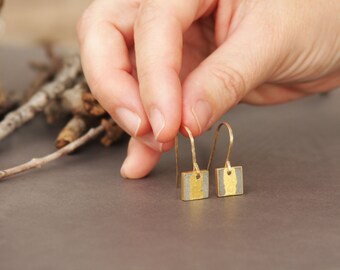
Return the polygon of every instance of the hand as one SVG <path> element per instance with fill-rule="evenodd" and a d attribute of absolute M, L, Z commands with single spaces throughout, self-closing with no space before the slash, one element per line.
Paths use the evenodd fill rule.
<path fill-rule="evenodd" d="M 340 85 L 340 1 L 258 0 L 251 1 L 241 0 L 170 0 L 97 0 L 86 10 L 79 23 L 78 30 L 83 68 L 86 77 L 94 95 L 115 120 L 132 136 L 128 149 L 128 155 L 121 169 L 122 176 L 128 178 L 140 178 L 149 173 L 158 161 L 162 151 L 166 151 L 172 148 L 174 139 L 181 126 L 185 125 L 190 128 L 194 136 L 201 134 L 216 122 L 223 114 L 241 101 L 259 105 L 282 103 L 309 95 L 313 93 L 327 91 Z"/>

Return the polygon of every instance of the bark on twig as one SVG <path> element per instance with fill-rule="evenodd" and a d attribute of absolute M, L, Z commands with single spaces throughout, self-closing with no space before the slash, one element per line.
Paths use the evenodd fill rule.
<path fill-rule="evenodd" d="M 55 99 L 48 103 L 44 109 L 45 119 L 46 117 L 46 122 L 49 124 L 54 124 L 66 118 L 70 113 L 63 108 L 59 99 Z"/>
<path fill-rule="evenodd" d="M 57 75 L 54 81 L 46 84 L 24 104 L 16 110 L 8 114 L 0 123 L 0 141 L 6 137 L 13 132 L 13 131 L 32 119 L 37 113 L 42 111 L 49 102 L 62 94 L 65 90 L 73 85 L 74 81 L 81 71 L 81 66 L 79 57 L 69 57 L 69 58 L 64 61 L 63 67 Z"/>
<path fill-rule="evenodd" d="M 103 126 L 105 130 L 105 134 L 101 139 L 102 146 L 103 145 L 107 147 L 111 145 L 115 142 L 121 139 L 125 133 L 116 123 L 111 120 L 103 119 L 102 120 L 102 126 Z"/>
<path fill-rule="evenodd" d="M 83 135 L 89 127 L 93 119 L 81 116 L 74 116 L 65 126 L 59 134 L 56 140 L 55 146 L 59 149 L 65 146 L 74 141 Z"/>
<path fill-rule="evenodd" d="M 39 158 L 35 158 L 28 162 L 12 168 L 0 171 L 0 181 L 6 178 L 26 171 L 35 168 L 39 168 L 46 164 L 72 152 L 80 147 L 98 136 L 104 131 L 104 127 L 101 125 L 90 129 L 88 132 L 78 139 L 53 153 L 43 157 Z"/>
<path fill-rule="evenodd" d="M 82 81 L 77 84 L 71 89 L 66 90 L 61 97 L 61 101 L 62 105 L 65 110 L 70 112 L 75 115 L 93 116 L 96 117 L 102 116 L 107 113 L 98 102 L 97 102 L 89 91 L 89 89 L 85 81 Z"/>
<path fill-rule="evenodd" d="M 18 107 L 18 102 L 17 102 L 14 100 L 7 100 L 9 101 L 4 102 L 6 103 L 0 104 L 0 119 L 3 119 L 4 116 L 11 111 L 17 107 Z"/>
<path fill-rule="evenodd" d="M 101 116 L 105 114 L 106 112 L 104 109 L 93 96 L 92 93 L 88 92 L 84 92 L 82 96 L 82 102 L 83 100 L 85 110 L 91 115 L 96 116 Z"/>
<path fill-rule="evenodd" d="M 83 81 L 82 81 L 77 83 L 74 87 L 66 90 L 61 96 L 61 106 L 62 106 L 64 110 L 68 111 L 75 115 L 89 115 L 87 111 L 85 110 L 83 100 L 82 102 L 82 97 L 83 93 L 89 91 L 87 86 L 85 82 Z"/>
<path fill-rule="evenodd" d="M 5 114 L 14 109 L 18 106 L 18 99 L 14 97 L 14 96 L 7 93 L 7 95 L 0 84 L 0 119 L 2 119 Z"/>

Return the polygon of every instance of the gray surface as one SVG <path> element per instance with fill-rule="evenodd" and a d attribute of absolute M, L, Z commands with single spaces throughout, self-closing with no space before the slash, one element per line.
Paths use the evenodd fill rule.
<path fill-rule="evenodd" d="M 210 199 L 191 202 L 182 202 L 175 188 L 175 165 L 173 152 L 164 155 L 159 165 L 149 177 L 140 181 L 123 181 L 119 175 L 119 168 L 126 152 L 126 142 L 106 150 L 96 143 L 90 144 L 75 154 L 42 168 L 13 178 L 0 184 L 0 269 L 136 269 L 140 270 L 165 269 L 340 269 L 340 92 L 336 91 L 327 96 L 316 96 L 281 106 L 269 107 L 253 107 L 241 105 L 230 112 L 227 117 L 234 129 L 235 143 L 231 159 L 232 164 L 243 165 L 245 195 L 226 198 L 216 198 L 212 186 Z M 58 128 L 49 128 L 40 118 L 17 131 L 13 136 L 0 143 L 0 167 L 4 168 L 53 151 L 53 144 Z M 28 57 L 27 51 L 1 49 L 1 74 L 11 87 L 19 90 L 27 84 L 29 75 L 24 64 Z M 204 167 L 209 155 L 213 131 L 198 139 L 196 145 L 200 167 Z M 183 169 L 190 170 L 191 155 L 188 141 L 182 141 L 181 165 Z M 224 165 L 226 148 L 219 145 L 213 167 Z"/>

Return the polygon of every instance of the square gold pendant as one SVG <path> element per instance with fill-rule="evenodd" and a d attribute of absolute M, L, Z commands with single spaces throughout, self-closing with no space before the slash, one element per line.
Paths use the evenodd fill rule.
<path fill-rule="evenodd" d="M 242 166 L 236 166 L 238 167 L 233 167 L 231 168 L 231 172 L 229 175 L 227 168 L 217 168 L 215 172 L 216 182 L 216 186 L 217 196 L 219 197 L 230 196 L 239 195 L 243 194 L 243 177 Z"/>
<path fill-rule="evenodd" d="M 181 199 L 184 201 L 188 201 L 195 200 L 204 199 L 209 197 L 209 172 L 206 170 L 201 170 L 199 175 L 197 175 L 197 173 L 192 171 L 188 172 L 182 172 L 181 175 Z"/>

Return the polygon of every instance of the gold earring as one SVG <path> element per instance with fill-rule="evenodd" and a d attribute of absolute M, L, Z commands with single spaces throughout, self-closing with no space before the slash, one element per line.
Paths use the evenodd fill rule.
<path fill-rule="evenodd" d="M 186 127 L 184 127 L 188 134 L 190 139 L 191 145 L 192 158 L 193 166 L 193 171 L 181 172 L 181 199 L 184 201 L 188 201 L 195 200 L 204 199 L 209 197 L 209 174 L 208 170 L 200 170 L 196 160 L 196 153 L 195 148 L 194 139 L 190 130 Z M 179 182 L 179 151 L 178 136 L 176 136 L 175 143 L 176 165 L 176 185 L 178 188 Z"/>
<path fill-rule="evenodd" d="M 219 134 L 219 132 L 222 126 L 226 126 L 228 128 L 230 141 L 226 160 L 225 164 L 223 168 L 216 168 L 215 171 L 216 188 L 217 196 L 220 197 L 228 196 L 239 195 L 243 194 L 243 175 L 242 166 L 231 167 L 230 161 L 229 160 L 231 152 L 233 145 L 233 134 L 231 126 L 226 122 L 222 122 L 217 128 L 215 133 L 213 145 L 209 160 L 207 169 L 209 170 L 212 162 L 216 146 L 217 139 Z"/>

